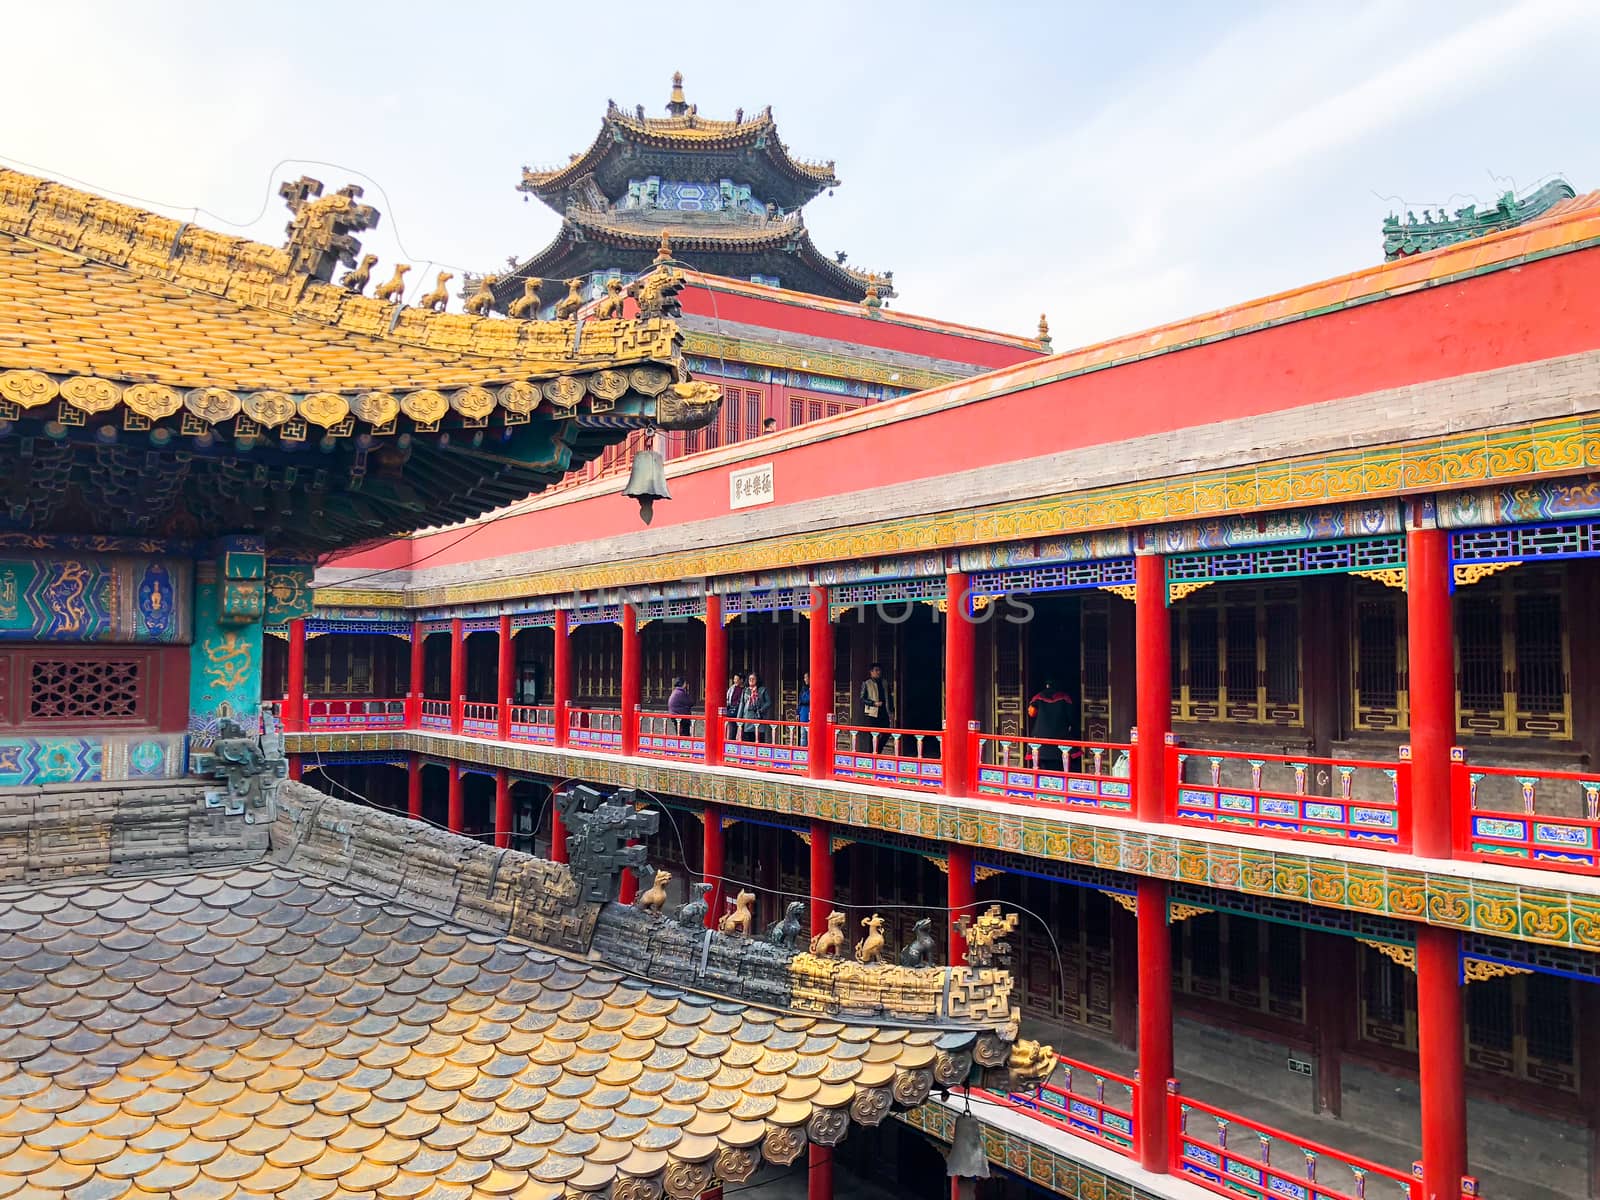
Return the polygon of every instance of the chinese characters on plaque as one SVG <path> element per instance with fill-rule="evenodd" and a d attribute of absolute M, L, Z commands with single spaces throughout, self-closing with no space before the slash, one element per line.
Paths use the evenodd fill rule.
<path fill-rule="evenodd" d="M 771 462 L 729 473 L 729 498 L 730 508 L 735 510 L 770 503 L 774 500 L 774 482 L 773 465 Z"/>

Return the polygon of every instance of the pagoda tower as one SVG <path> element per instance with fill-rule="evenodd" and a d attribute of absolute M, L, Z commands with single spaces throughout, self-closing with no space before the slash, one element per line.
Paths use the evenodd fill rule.
<path fill-rule="evenodd" d="M 826 255 L 817 249 L 804 222 L 803 205 L 838 182 L 833 162 L 815 163 L 795 158 L 779 136 L 770 106 L 750 117 L 739 109 L 732 120 L 704 119 L 684 97 L 681 73 L 675 73 L 665 117 L 646 117 L 643 104 L 628 112 L 610 101 L 594 144 L 562 166 L 544 170 L 524 168 L 519 190 L 535 196 L 563 217 L 555 240 L 499 280 L 493 289 L 501 307 L 524 295 L 524 278 L 541 278 L 540 303 L 549 306 L 568 293 L 567 279 L 583 277 L 587 296 L 602 293 L 609 278 L 632 279 L 665 255 L 695 270 L 858 303 L 874 288 L 878 297 L 893 297 L 892 272 L 873 273 L 846 266 L 844 254 Z"/>

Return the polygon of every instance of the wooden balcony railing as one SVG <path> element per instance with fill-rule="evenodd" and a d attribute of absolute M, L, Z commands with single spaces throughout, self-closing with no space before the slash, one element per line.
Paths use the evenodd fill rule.
<path fill-rule="evenodd" d="M 1134 1159 L 1138 1153 L 1136 1118 L 1139 1085 L 1135 1080 L 1058 1054 L 1059 1065 L 1051 1077 L 1031 1093 L 989 1093 L 1001 1105 L 1026 1114 L 1055 1129 L 1087 1139 Z"/>
<path fill-rule="evenodd" d="M 923 790 L 941 790 L 944 785 L 942 750 L 944 734 L 940 731 L 872 727 L 834 723 L 830 728 L 832 777 L 840 780 L 915 788 Z"/>
<path fill-rule="evenodd" d="M 1127 814 L 1133 810 L 1132 776 L 1135 747 L 1128 743 L 1059 741 L 996 735 L 973 730 L 969 735 L 973 794 L 997 796 L 1047 807 Z"/>
<path fill-rule="evenodd" d="M 498 723 L 499 705 L 495 703 L 470 701 L 461 701 L 462 716 L 461 727 L 465 735 L 493 738 L 498 736 Z"/>
<path fill-rule="evenodd" d="M 622 711 L 613 709 L 574 708 L 567 708 L 567 746 L 574 748 L 619 752 L 623 744 Z"/>
<path fill-rule="evenodd" d="M 512 705 L 510 711 L 510 724 L 509 735 L 511 740 L 541 745 L 555 745 L 556 711 L 554 706 L 532 705 Z"/>
<path fill-rule="evenodd" d="M 809 767 L 808 725 L 799 722 L 776 720 L 759 720 L 724 717 L 723 762 L 730 766 L 788 774 L 806 774 Z"/>
<path fill-rule="evenodd" d="M 421 724 L 423 728 L 451 731 L 453 719 L 452 705 L 449 700 L 423 698 L 421 702 Z"/>
<path fill-rule="evenodd" d="M 402 728 L 406 725 L 405 698 L 362 699 L 340 698 L 306 698 L 305 703 L 305 721 L 308 730 L 336 729 L 385 729 Z"/>
<path fill-rule="evenodd" d="M 640 710 L 636 715 L 638 725 L 637 740 L 637 753 L 642 756 L 687 761 L 702 761 L 705 755 L 706 717 L 696 715 L 681 715 Z"/>
<path fill-rule="evenodd" d="M 1451 792 L 1455 851 L 1461 857 L 1540 869 L 1600 875 L 1600 776 L 1542 769 L 1475 766 L 1468 763 L 1463 749 L 1452 749 Z"/>

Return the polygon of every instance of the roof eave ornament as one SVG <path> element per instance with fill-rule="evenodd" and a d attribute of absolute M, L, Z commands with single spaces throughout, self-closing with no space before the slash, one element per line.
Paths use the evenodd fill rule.
<path fill-rule="evenodd" d="M 356 267 L 361 244 L 354 234 L 377 228 L 381 215 L 375 207 L 359 203 L 364 189 L 349 183 L 333 195 L 323 197 L 323 182 L 303 175 L 297 182 L 281 184 L 279 192 L 294 216 L 286 227 L 290 273 L 304 273 L 324 283 L 331 283 L 336 266 Z"/>
<path fill-rule="evenodd" d="M 688 113 L 690 107 L 686 101 L 683 89 L 683 77 L 681 71 L 675 71 L 673 75 L 672 89 L 666 109 L 670 117 L 679 118 Z"/>

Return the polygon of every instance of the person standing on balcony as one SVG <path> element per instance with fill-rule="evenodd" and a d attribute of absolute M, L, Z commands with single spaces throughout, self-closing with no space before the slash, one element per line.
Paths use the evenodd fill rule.
<path fill-rule="evenodd" d="M 874 661 L 869 667 L 868 676 L 862 683 L 859 694 L 860 722 L 863 726 L 885 729 L 891 727 L 893 715 L 893 699 L 889 684 L 883 675 L 881 664 Z M 885 733 L 879 733 L 873 739 L 875 753 L 881 752 L 890 737 Z"/>
<path fill-rule="evenodd" d="M 799 745 L 804 746 L 808 745 L 808 726 L 811 710 L 811 689 L 809 673 L 803 671 L 798 696 L 796 718 L 799 725 Z"/>
<path fill-rule="evenodd" d="M 693 709 L 693 701 L 687 689 L 685 679 L 680 676 L 672 679 L 672 689 L 667 702 L 667 710 L 670 715 L 677 718 L 675 723 L 677 732 L 680 737 L 686 737 L 690 735 L 691 723 L 689 719 Z"/>
<path fill-rule="evenodd" d="M 755 722 L 765 722 L 770 718 L 772 701 L 768 689 L 760 685 L 758 673 L 752 672 L 747 676 L 747 683 L 740 700 L 739 717 L 744 721 L 743 732 L 744 740 L 751 742 L 769 740 L 767 728 Z"/>
<path fill-rule="evenodd" d="M 735 672 L 731 677 L 724 698 L 723 711 L 730 722 L 739 716 L 744 684 L 743 676 Z M 735 724 L 730 724 L 729 729 L 732 739 L 736 741 L 740 739 L 739 727 Z"/>
<path fill-rule="evenodd" d="M 1052 679 L 1046 678 L 1041 689 L 1029 702 L 1028 711 L 1031 736 L 1038 739 L 1056 741 L 1066 740 L 1071 734 L 1071 717 L 1074 701 L 1070 696 L 1058 689 Z M 1042 770 L 1063 771 L 1063 746 L 1046 744 L 1039 747 L 1037 769 Z"/>

